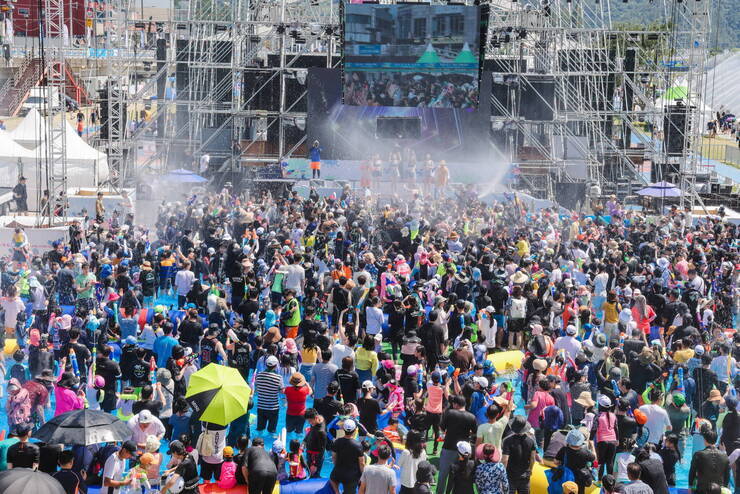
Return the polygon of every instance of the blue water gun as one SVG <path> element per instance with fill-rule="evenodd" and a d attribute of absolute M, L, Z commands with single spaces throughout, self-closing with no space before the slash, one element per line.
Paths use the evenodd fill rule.
<path fill-rule="evenodd" d="M 80 373 L 79 366 L 76 354 L 74 350 L 75 349 L 70 348 L 69 353 L 69 359 L 71 363 L 75 376 L 79 377 Z"/>
<path fill-rule="evenodd" d="M 684 369 L 682 368 L 678 368 L 677 373 L 677 381 L 678 385 L 677 388 L 679 392 L 684 393 L 685 393 L 684 382 Z"/>
<path fill-rule="evenodd" d="M 621 392 L 617 384 L 616 380 L 611 380 L 611 383 L 614 394 L 616 398 L 619 398 L 621 396 Z"/>

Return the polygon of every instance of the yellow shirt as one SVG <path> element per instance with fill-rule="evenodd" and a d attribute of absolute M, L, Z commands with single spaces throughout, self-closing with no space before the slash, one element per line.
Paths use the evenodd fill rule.
<path fill-rule="evenodd" d="M 379 363 L 376 352 L 361 348 L 356 351 L 355 358 L 355 363 L 356 369 L 365 371 L 370 370 L 371 374 L 374 376 L 378 367 Z"/>
<path fill-rule="evenodd" d="M 689 360 L 694 356 L 694 350 L 690 348 L 686 348 L 688 349 L 679 350 L 674 353 L 673 357 L 674 361 L 680 364 L 686 363 Z"/>
<path fill-rule="evenodd" d="M 315 346 L 314 348 L 304 348 L 302 351 L 302 363 L 307 364 L 314 364 L 317 362 L 318 354 L 318 350 Z"/>
<path fill-rule="evenodd" d="M 522 239 L 522 240 L 517 241 L 516 246 L 518 250 L 518 255 L 521 257 L 525 257 L 529 256 L 530 252 L 530 247 L 528 243 L 526 241 Z"/>
<path fill-rule="evenodd" d="M 604 312 L 604 322 L 613 324 L 618 323 L 619 319 L 619 304 L 615 302 L 614 303 L 608 302 L 604 302 L 601 308 Z"/>

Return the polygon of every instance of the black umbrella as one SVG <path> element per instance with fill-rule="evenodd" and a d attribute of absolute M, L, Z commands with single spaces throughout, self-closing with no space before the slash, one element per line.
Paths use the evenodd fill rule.
<path fill-rule="evenodd" d="M 130 438 L 132 433 L 127 424 L 107 412 L 85 409 L 68 412 L 55 417 L 43 425 L 33 434 L 33 438 L 48 444 L 89 445 L 110 442 L 124 441 Z"/>
<path fill-rule="evenodd" d="M 63 486 L 53 477 L 45 473 L 26 468 L 15 468 L 0 472 L 0 493 L 7 494 L 66 494 Z"/>

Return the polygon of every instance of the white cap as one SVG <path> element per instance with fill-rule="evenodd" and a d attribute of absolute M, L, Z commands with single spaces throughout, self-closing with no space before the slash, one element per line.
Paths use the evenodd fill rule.
<path fill-rule="evenodd" d="M 459 441 L 456 445 L 457 450 L 461 455 L 466 456 L 470 456 L 472 452 L 472 449 L 470 443 L 465 441 Z"/>
<path fill-rule="evenodd" d="M 695 354 L 700 356 L 704 354 L 705 353 L 705 349 L 704 346 L 700 345 L 696 345 L 694 348 L 694 350 Z"/>
<path fill-rule="evenodd" d="M 606 395 L 600 395 L 597 400 L 599 407 L 604 408 L 608 408 L 612 406 L 612 402 L 610 398 Z"/>
<path fill-rule="evenodd" d="M 271 448 L 273 452 L 278 453 L 282 452 L 284 450 L 284 446 L 283 442 L 279 439 L 276 439 L 273 443 Z"/>
<path fill-rule="evenodd" d="M 473 382 L 478 384 L 483 388 L 487 388 L 488 386 L 488 380 L 484 377 L 480 376 L 477 376 L 473 377 Z"/>
<path fill-rule="evenodd" d="M 485 310 L 489 313 L 494 313 L 495 311 L 494 307 L 492 306 L 487 306 Z"/>
<path fill-rule="evenodd" d="M 355 421 L 351 419 L 345 419 L 343 423 L 343 428 L 345 432 L 353 432 L 355 431 L 357 426 L 356 425 Z"/>
<path fill-rule="evenodd" d="M 265 361 L 265 363 L 267 367 L 275 367 L 277 366 L 279 362 L 276 356 L 270 355 Z"/>
<path fill-rule="evenodd" d="M 368 390 L 369 389 L 374 389 L 375 387 L 371 380 L 365 380 L 362 384 L 362 389 Z"/>
<path fill-rule="evenodd" d="M 566 328 L 566 334 L 569 335 L 576 335 L 577 333 L 577 328 L 573 325 L 568 325 Z"/>

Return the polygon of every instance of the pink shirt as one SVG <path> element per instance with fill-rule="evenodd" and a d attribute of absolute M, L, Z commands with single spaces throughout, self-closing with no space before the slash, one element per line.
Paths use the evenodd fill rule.
<path fill-rule="evenodd" d="M 610 412 L 603 413 L 600 413 L 597 421 L 596 442 L 617 442 L 617 437 L 616 428 L 617 420 L 616 415 Z"/>
<path fill-rule="evenodd" d="M 73 390 L 59 386 L 55 386 L 54 390 L 55 392 L 55 400 L 56 406 L 54 416 L 57 416 L 70 411 L 84 408 L 84 400 L 73 391 Z"/>
<path fill-rule="evenodd" d="M 427 390 L 427 402 L 425 408 L 426 411 L 430 413 L 435 413 L 442 414 L 443 396 L 443 390 L 441 386 L 437 385 L 430 385 Z"/>
<path fill-rule="evenodd" d="M 536 401 L 537 405 L 529 411 L 528 418 L 529 423 L 535 428 L 539 427 L 541 418 L 544 408 L 551 405 L 555 405 L 554 398 L 547 392 L 539 390 L 534 393 L 532 401 Z"/>
<path fill-rule="evenodd" d="M 237 466 L 234 461 L 224 461 L 221 466 L 221 470 L 220 477 L 218 483 L 218 487 L 221 489 L 229 489 L 233 488 L 236 484 L 236 470 Z"/>

